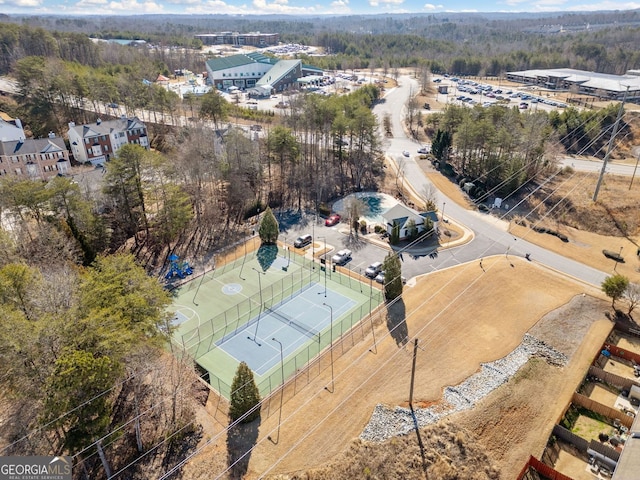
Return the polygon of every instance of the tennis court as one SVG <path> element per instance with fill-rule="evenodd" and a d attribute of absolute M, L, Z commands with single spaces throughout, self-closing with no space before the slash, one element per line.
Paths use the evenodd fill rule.
<path fill-rule="evenodd" d="M 230 386 L 238 364 L 244 360 L 252 369 L 262 396 L 267 395 L 293 373 L 304 366 L 330 344 L 356 325 L 382 302 L 382 293 L 369 282 L 336 272 L 302 256 L 292 254 L 289 250 L 278 248 L 265 255 L 264 251 L 252 252 L 196 278 L 174 291 L 173 318 L 173 342 L 189 353 L 200 367 L 208 371 L 210 384 L 226 398 L 230 398 Z M 284 362 L 280 361 L 280 343 Z"/>
<path fill-rule="evenodd" d="M 356 302 L 333 291 L 327 291 L 327 298 L 324 297 L 324 287 L 317 283 L 313 283 L 292 298 L 271 307 L 265 307 L 264 312 L 241 328 L 216 343 L 218 347 L 199 359 L 200 362 L 214 365 L 222 360 L 223 353 L 232 357 L 236 362 L 245 361 L 256 374 L 263 375 L 280 363 L 280 348 L 277 341 L 281 342 L 283 350 L 283 357 L 286 358 L 310 341 L 322 344 L 322 335 L 330 336 L 332 313 L 340 317 L 354 307 Z M 317 305 L 318 299 L 326 300 L 331 309 L 324 305 Z"/>

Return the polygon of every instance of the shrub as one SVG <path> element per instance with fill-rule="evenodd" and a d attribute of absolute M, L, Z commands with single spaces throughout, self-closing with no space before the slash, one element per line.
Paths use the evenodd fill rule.
<path fill-rule="evenodd" d="M 321 216 L 328 217 L 331 213 L 331 208 L 325 204 L 323 203 L 324 204 L 320 204 L 318 208 L 318 212 Z"/>
<path fill-rule="evenodd" d="M 614 260 L 617 262 L 623 263 L 625 262 L 623 257 L 617 252 L 615 252 L 607 250 L 602 251 L 605 256 L 606 257 Z"/>
<path fill-rule="evenodd" d="M 389 242 L 391 245 L 395 245 L 399 243 L 400 237 L 400 230 L 398 225 L 394 225 L 394 226 L 391 233 L 389 237 Z"/>
<path fill-rule="evenodd" d="M 383 227 L 379 225 L 375 225 L 374 228 L 374 232 L 378 234 L 383 233 L 385 231 L 384 227 Z"/>

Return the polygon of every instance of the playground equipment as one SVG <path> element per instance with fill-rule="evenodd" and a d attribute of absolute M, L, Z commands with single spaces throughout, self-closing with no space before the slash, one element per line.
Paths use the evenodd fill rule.
<path fill-rule="evenodd" d="M 182 279 L 187 275 L 191 275 L 194 271 L 187 261 L 181 261 L 177 255 L 173 254 L 169 257 L 170 267 L 168 271 L 165 276 L 165 279 L 169 280 L 176 276 Z"/>

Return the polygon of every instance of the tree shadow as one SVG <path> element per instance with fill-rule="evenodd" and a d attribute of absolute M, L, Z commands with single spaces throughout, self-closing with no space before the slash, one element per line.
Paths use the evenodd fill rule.
<path fill-rule="evenodd" d="M 350 249 L 354 251 L 358 251 L 364 248 L 368 243 L 360 234 L 356 235 L 353 232 L 345 236 L 342 242 L 344 247 L 348 247 Z"/>
<path fill-rule="evenodd" d="M 286 209 L 284 210 L 280 209 L 273 214 L 277 217 L 280 232 L 286 233 L 290 228 L 297 227 L 303 227 L 311 224 L 313 217 L 309 218 L 304 211 L 293 209 Z"/>
<path fill-rule="evenodd" d="M 387 306 L 387 327 L 392 337 L 398 346 L 405 346 L 408 342 L 409 336 L 408 331 L 408 327 L 406 323 L 406 307 L 402 298 L 399 298 L 396 302 Z"/>
<path fill-rule="evenodd" d="M 257 252 L 257 259 L 260 266 L 265 273 L 276 260 L 278 253 L 278 249 L 277 245 L 264 244 L 260 246 Z"/>
<path fill-rule="evenodd" d="M 180 463 L 183 459 L 188 457 L 192 452 L 196 451 L 199 443 L 202 439 L 203 435 L 203 430 L 201 426 L 196 427 L 181 431 L 180 435 L 173 436 L 169 442 L 168 442 L 166 451 L 162 459 L 162 467 L 167 470 Z M 131 448 L 135 448 L 135 443 L 132 443 Z"/>
<path fill-rule="evenodd" d="M 259 432 L 259 427 L 261 423 L 261 418 L 259 417 L 251 422 L 243 424 L 238 424 L 230 427 L 227 436 L 227 456 L 230 475 L 230 479 L 243 479 L 248 470 L 248 467 L 253 447 L 256 445 Z"/>

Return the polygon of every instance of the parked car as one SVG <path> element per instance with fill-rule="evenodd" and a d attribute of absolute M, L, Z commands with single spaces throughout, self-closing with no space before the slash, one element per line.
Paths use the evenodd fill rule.
<path fill-rule="evenodd" d="M 380 271 L 375 278 L 375 281 L 378 283 L 383 284 L 384 282 L 385 277 L 385 273 L 384 271 Z"/>
<path fill-rule="evenodd" d="M 115 109 L 119 108 L 119 105 L 116 103 L 110 103 L 109 102 L 108 107 Z"/>
<path fill-rule="evenodd" d="M 325 221 L 325 226 L 333 226 L 339 223 L 341 219 L 340 215 L 336 213 L 334 213 L 329 216 Z"/>
<path fill-rule="evenodd" d="M 410 156 L 410 152 L 406 150 L 402 152 L 403 156 L 408 157 Z"/>
<path fill-rule="evenodd" d="M 370 278 L 374 278 L 381 272 L 382 266 L 382 262 L 374 262 L 365 269 L 365 275 Z"/>
<path fill-rule="evenodd" d="M 308 234 L 304 234 L 306 235 L 299 236 L 294 242 L 294 247 L 297 248 L 302 248 L 312 243 L 312 235 Z"/>
<path fill-rule="evenodd" d="M 425 146 L 418 149 L 417 153 L 422 154 L 428 154 L 430 152 L 430 148 L 429 146 Z"/>
<path fill-rule="evenodd" d="M 349 249 L 345 249 L 338 251 L 332 258 L 332 262 L 338 265 L 343 265 L 347 263 L 352 257 L 351 258 L 352 253 Z"/>

